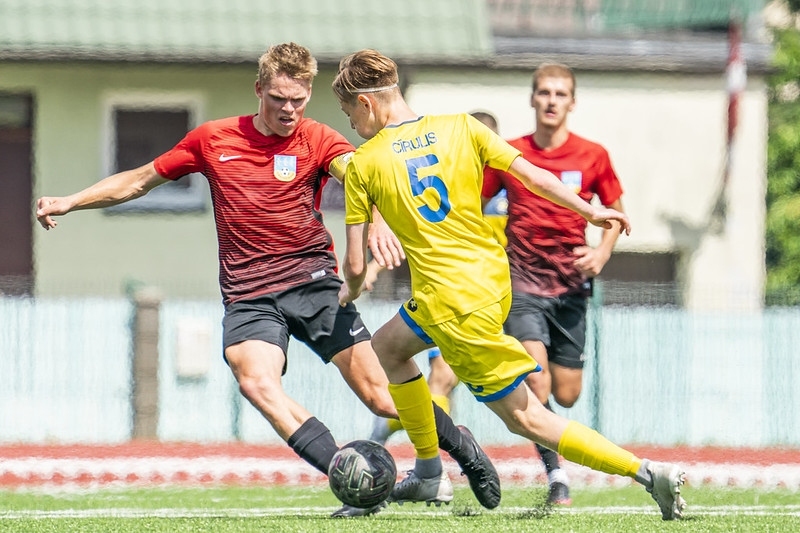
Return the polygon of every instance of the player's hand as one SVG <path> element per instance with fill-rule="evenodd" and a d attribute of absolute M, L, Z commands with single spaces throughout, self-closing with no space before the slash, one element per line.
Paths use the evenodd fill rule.
<path fill-rule="evenodd" d="M 402 246 L 397 238 L 386 223 L 382 220 L 375 219 L 369 228 L 368 241 L 368 246 L 373 257 L 381 267 L 391 270 L 395 267 L 399 267 L 405 259 L 405 255 Z"/>
<path fill-rule="evenodd" d="M 52 216 L 65 214 L 69 212 L 70 207 L 65 197 L 43 197 L 37 200 L 36 207 L 36 216 L 39 223 L 47 230 L 54 228 L 59 224 L 53 220 Z"/>
<path fill-rule="evenodd" d="M 599 275 L 610 257 L 597 249 L 587 246 L 581 246 L 573 249 L 576 259 L 574 263 L 581 273 L 587 277 L 595 277 Z"/>
<path fill-rule="evenodd" d="M 368 263 L 366 276 L 361 288 L 362 291 L 371 291 L 377 279 L 379 273 L 383 268 L 374 259 Z"/>
<path fill-rule="evenodd" d="M 360 288 L 354 295 L 351 291 L 347 283 L 345 281 L 340 288 L 338 297 L 340 306 L 345 307 L 349 303 L 353 301 L 359 297 L 361 292 Z"/>
<path fill-rule="evenodd" d="M 630 222 L 626 214 L 609 208 L 596 208 L 593 215 L 586 219 L 593 225 L 607 229 L 612 229 L 613 227 L 612 220 L 620 223 L 620 233 L 630 234 L 631 228 Z"/>

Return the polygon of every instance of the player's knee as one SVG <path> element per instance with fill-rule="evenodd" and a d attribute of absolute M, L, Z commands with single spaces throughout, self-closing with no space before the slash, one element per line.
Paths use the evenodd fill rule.
<path fill-rule="evenodd" d="M 270 396 L 269 392 L 274 389 L 274 384 L 267 378 L 263 376 L 239 376 L 238 381 L 240 393 L 252 403 L 262 403 L 261 400 Z"/>
<path fill-rule="evenodd" d="M 522 436 L 526 436 L 528 432 L 526 430 L 526 426 L 522 418 L 516 414 L 513 416 L 507 416 L 502 418 L 507 428 L 511 433 Z"/>
<path fill-rule="evenodd" d="M 555 398 L 556 403 L 560 406 L 564 408 L 572 408 L 575 403 L 577 399 L 573 400 L 566 400 L 562 398 Z"/>
<path fill-rule="evenodd" d="M 449 397 L 459 382 L 457 377 L 455 380 L 445 379 L 430 379 L 430 376 L 428 382 L 432 394 Z"/>
<path fill-rule="evenodd" d="M 580 393 L 580 389 L 575 390 L 565 391 L 553 391 L 553 397 L 556 403 L 560 406 L 566 408 L 571 408 L 575 404 L 579 397 Z"/>
<path fill-rule="evenodd" d="M 378 381 L 370 380 L 362 376 L 361 378 L 347 380 L 351 389 L 361 401 L 371 412 L 379 417 L 386 418 L 397 418 L 397 412 L 392 398 L 385 383 Z"/>
<path fill-rule="evenodd" d="M 374 387 L 367 389 L 356 390 L 357 394 L 365 406 L 375 415 L 382 418 L 397 418 L 397 412 L 393 400 L 386 387 Z"/>
<path fill-rule="evenodd" d="M 382 398 L 376 398 L 375 400 L 367 402 L 367 406 L 374 415 L 383 418 L 397 418 L 397 412 L 391 398 L 386 399 Z"/>

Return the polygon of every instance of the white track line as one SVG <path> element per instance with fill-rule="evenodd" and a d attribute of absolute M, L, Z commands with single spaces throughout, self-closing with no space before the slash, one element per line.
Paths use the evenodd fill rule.
<path fill-rule="evenodd" d="M 325 484 L 327 479 L 311 466 L 298 459 L 274 459 L 254 457 L 202 456 L 197 458 L 175 457 L 86 458 L 45 458 L 39 457 L 8 459 L 0 459 L 0 486 L 27 487 L 60 487 L 64 489 L 141 485 L 148 486 L 172 485 L 244 484 L 283 484 L 292 485 Z M 751 465 L 747 464 L 691 463 L 683 465 L 688 486 L 706 486 L 755 488 L 779 488 L 800 491 L 800 464 Z M 530 486 L 544 483 L 546 479 L 541 463 L 532 459 L 528 461 L 494 461 L 502 483 Z M 634 482 L 629 478 L 604 474 L 566 461 L 564 467 L 574 487 L 621 487 Z M 445 466 L 454 481 L 463 479 L 455 462 L 448 461 Z M 398 473 L 413 467 L 413 459 L 398 460 Z"/>

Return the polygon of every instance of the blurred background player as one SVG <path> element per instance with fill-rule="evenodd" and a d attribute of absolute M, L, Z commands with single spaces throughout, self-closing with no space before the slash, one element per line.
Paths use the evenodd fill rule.
<path fill-rule="evenodd" d="M 500 189 L 485 205 L 483 211 L 485 219 L 489 223 L 493 230 L 495 237 L 501 245 L 505 247 L 507 242 L 505 231 L 508 209 L 508 204 L 507 195 L 505 189 Z M 499 130 L 497 118 L 492 114 L 486 111 L 474 111 L 470 114 L 488 127 L 494 132 L 499 134 Z"/>
<path fill-rule="evenodd" d="M 546 408 L 550 409 L 550 395 L 561 407 L 572 407 L 581 393 L 586 327 L 587 298 L 591 295 L 592 278 L 599 274 L 609 259 L 620 232 L 617 222 L 603 232 L 597 248 L 587 247 L 585 218 L 532 193 L 510 174 L 493 169 L 486 169 L 482 194 L 488 206 L 500 189 L 506 190 L 508 198 L 507 249 L 512 281 L 513 297 L 512 306 L 504 326 L 506 332 L 519 340 L 528 352 L 542 367 L 542 372 L 529 374 L 526 381 Z M 547 63 L 534 71 L 530 104 L 535 112 L 535 132 L 509 141 L 531 163 L 552 172 L 567 186 L 588 202 L 596 196 L 604 206 L 622 211 L 622 189 L 607 152 L 602 146 L 578 136 L 567 129 L 567 118 L 575 105 L 575 76 L 570 68 L 561 64 Z M 550 503 L 566 505 L 571 503 L 567 477 L 555 452 L 536 444 L 548 475 Z"/>

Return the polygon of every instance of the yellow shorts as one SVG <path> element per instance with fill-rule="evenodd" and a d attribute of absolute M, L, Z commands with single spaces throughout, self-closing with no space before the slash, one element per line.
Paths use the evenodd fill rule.
<path fill-rule="evenodd" d="M 466 315 L 434 325 L 418 326 L 440 349 L 443 357 L 457 376 L 468 388 L 478 401 L 489 402 L 501 399 L 515 389 L 529 373 L 542 369 L 516 339 L 503 333 L 502 325 L 510 307 L 511 297 L 510 293 L 500 301 Z M 404 319 L 409 322 L 408 313 L 405 313 Z"/>

